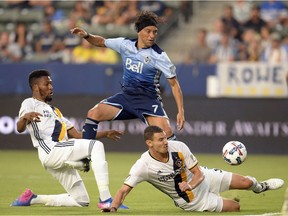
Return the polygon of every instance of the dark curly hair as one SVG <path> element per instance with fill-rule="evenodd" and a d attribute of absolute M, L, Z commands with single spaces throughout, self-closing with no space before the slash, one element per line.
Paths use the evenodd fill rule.
<path fill-rule="evenodd" d="M 148 26 L 156 26 L 157 28 L 157 24 L 162 23 L 164 23 L 163 22 L 160 17 L 158 17 L 155 13 L 148 11 L 142 11 L 137 15 L 136 20 L 134 26 L 134 27 L 137 32 L 139 32 L 144 28 Z"/>

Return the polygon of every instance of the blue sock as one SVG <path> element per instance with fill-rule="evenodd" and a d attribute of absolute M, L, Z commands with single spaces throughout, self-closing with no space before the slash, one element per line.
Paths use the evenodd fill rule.
<path fill-rule="evenodd" d="M 177 139 L 176 135 L 174 134 L 173 134 L 168 138 L 167 139 L 167 140 L 171 140 L 174 141 L 172 140 L 176 141 Z"/>
<path fill-rule="evenodd" d="M 95 120 L 90 118 L 86 118 L 85 123 L 84 127 L 83 125 L 82 138 L 85 139 L 96 139 L 97 129 L 98 131 L 98 126 L 99 122 Z"/>

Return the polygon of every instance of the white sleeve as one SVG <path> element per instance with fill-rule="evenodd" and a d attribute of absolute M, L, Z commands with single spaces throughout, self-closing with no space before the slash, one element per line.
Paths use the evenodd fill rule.
<path fill-rule="evenodd" d="M 182 153 L 185 161 L 185 163 L 188 169 L 190 169 L 197 165 L 198 164 L 198 160 L 197 159 L 190 150 L 188 146 L 184 143 L 180 141 L 169 141 L 169 149 L 170 147 L 172 151 L 173 150 Z"/>
<path fill-rule="evenodd" d="M 109 39 L 105 39 L 104 44 L 105 42 L 105 46 L 111 49 L 112 49 L 117 52 L 120 53 L 121 45 L 125 38 L 121 37 L 117 38 Z"/>
<path fill-rule="evenodd" d="M 66 129 L 68 130 L 72 128 L 73 127 L 75 126 L 71 123 L 73 122 L 71 122 L 66 118 L 63 116 L 62 119 L 66 125 Z"/>
<path fill-rule="evenodd" d="M 181 145 L 182 150 L 185 160 L 186 165 L 188 169 L 191 169 L 192 168 L 198 164 L 198 160 L 197 159 L 190 150 L 188 146 L 184 143 L 182 144 L 184 145 Z"/>
<path fill-rule="evenodd" d="M 135 186 L 143 181 L 146 181 L 147 179 L 148 174 L 147 173 L 147 166 L 139 159 L 131 168 L 128 176 L 124 182 L 124 184 L 129 185 L 131 187 L 135 187 Z"/>
<path fill-rule="evenodd" d="M 26 114 L 26 113 L 35 111 L 35 106 L 33 100 L 27 99 L 26 99 L 22 102 L 19 112 L 19 118 L 20 118 Z"/>

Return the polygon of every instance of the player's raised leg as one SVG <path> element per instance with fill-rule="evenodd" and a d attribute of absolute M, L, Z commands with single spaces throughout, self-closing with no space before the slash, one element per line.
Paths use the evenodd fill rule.
<path fill-rule="evenodd" d="M 87 117 L 85 121 L 85 125 L 83 126 L 82 137 L 84 139 L 95 139 L 98 130 L 98 126 L 99 122 L 108 120 L 112 120 L 120 111 L 120 109 L 116 107 L 107 104 L 101 103 L 98 104 L 93 107 L 93 108 L 88 111 Z"/>
<path fill-rule="evenodd" d="M 175 140 L 176 138 L 176 137 L 173 132 L 171 128 L 171 126 L 169 122 L 169 119 L 165 117 L 153 116 L 147 116 L 145 117 L 149 125 L 154 125 L 159 127 L 163 129 L 165 132 L 168 140 Z"/>

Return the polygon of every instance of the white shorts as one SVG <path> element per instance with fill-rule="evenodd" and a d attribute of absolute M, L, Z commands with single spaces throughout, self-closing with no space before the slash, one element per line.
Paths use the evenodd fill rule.
<path fill-rule="evenodd" d="M 223 200 L 219 193 L 228 190 L 232 179 L 232 174 L 233 173 L 217 169 L 209 169 L 206 167 L 200 167 L 205 177 L 204 181 L 194 189 L 193 188 L 194 197 L 193 201 L 189 203 L 184 204 L 183 206 L 178 206 L 187 211 L 200 211 L 221 212 L 223 207 Z"/>
<path fill-rule="evenodd" d="M 73 139 L 66 142 L 60 142 L 55 145 L 51 151 L 42 162 L 45 169 L 60 182 L 63 187 L 68 191 L 72 188 L 75 183 L 82 180 L 77 170 L 73 169 L 64 165 L 66 161 L 77 161 L 91 156 L 91 152 L 94 145 L 104 145 L 99 141 L 94 140 L 78 139 Z"/>

